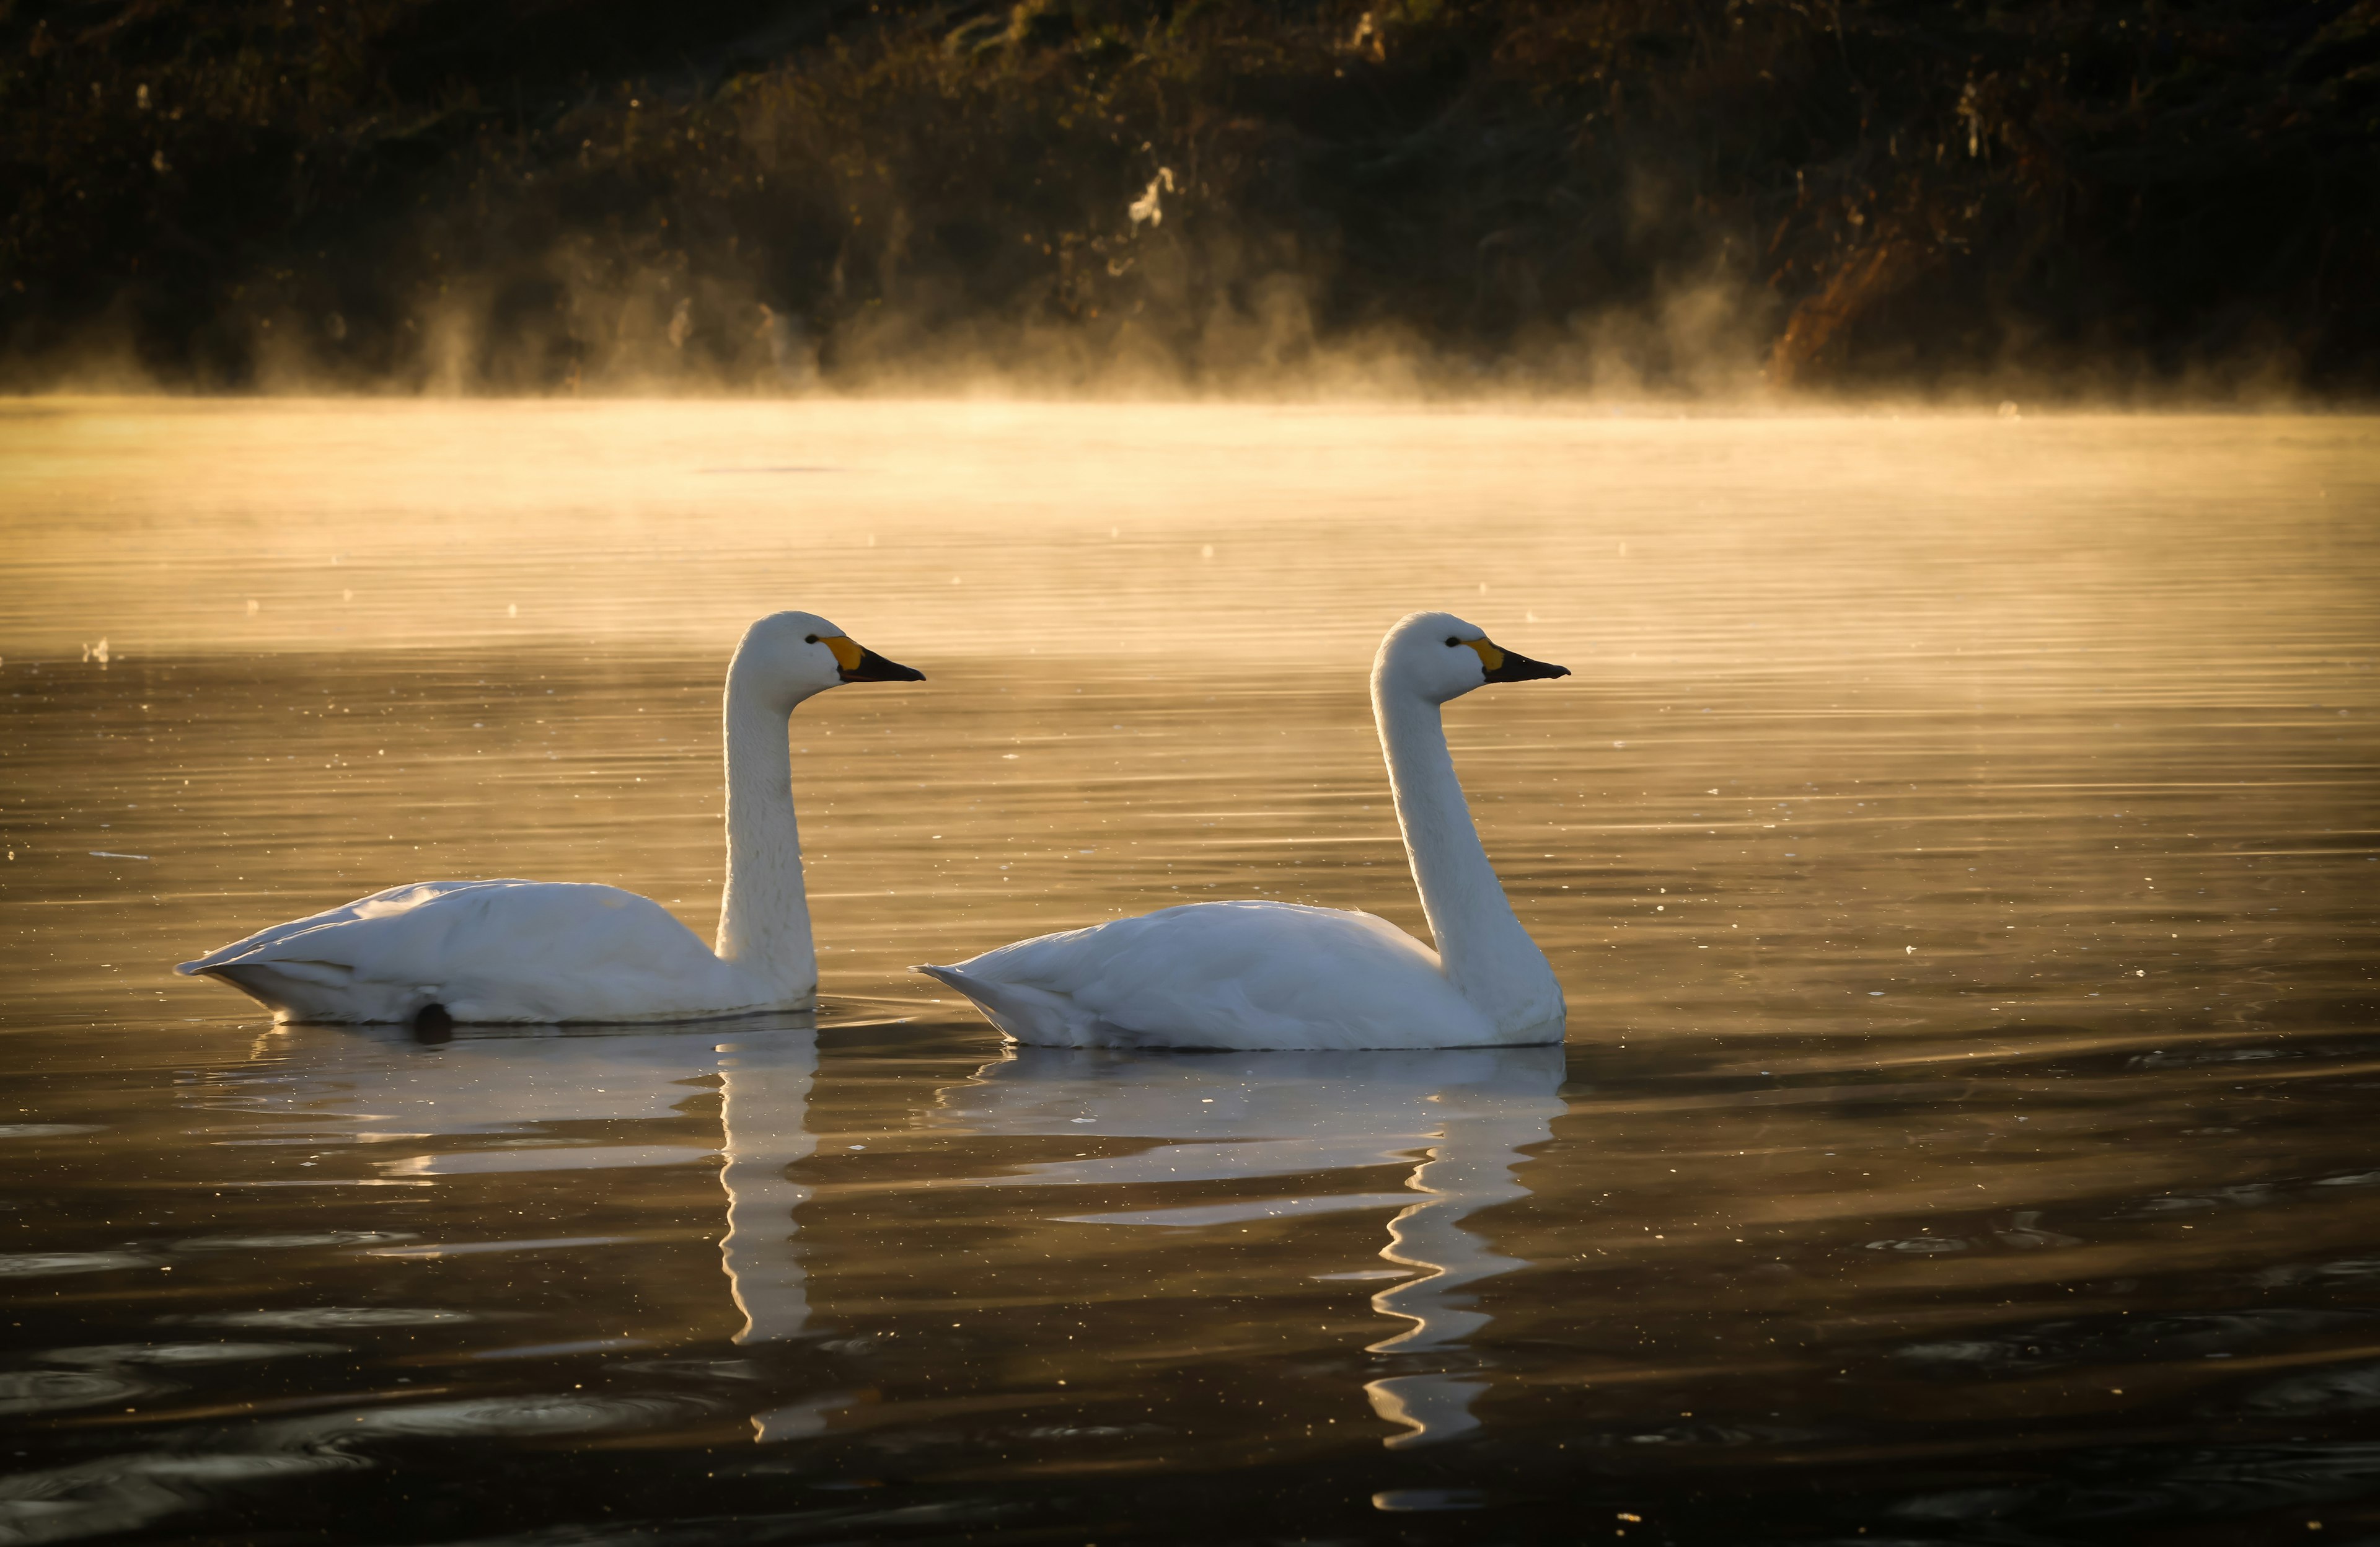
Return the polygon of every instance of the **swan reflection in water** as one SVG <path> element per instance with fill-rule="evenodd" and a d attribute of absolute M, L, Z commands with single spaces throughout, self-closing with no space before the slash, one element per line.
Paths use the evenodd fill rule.
<path fill-rule="evenodd" d="M 208 1088 L 212 1102 L 303 1121 L 301 1126 L 265 1141 L 283 1145 L 301 1138 L 378 1146 L 446 1138 L 490 1138 L 492 1145 L 400 1155 L 370 1165 L 380 1180 L 430 1184 L 445 1176 L 694 1164 L 719 1154 L 726 1205 L 721 1264 L 744 1324 L 733 1341 L 748 1346 L 802 1335 L 810 1315 L 794 1212 L 810 1195 L 785 1172 L 816 1147 L 804 1121 L 818 1059 L 814 1017 L 790 1013 L 630 1031 L 483 1027 L 457 1028 L 451 1041 L 420 1047 L 404 1028 L 289 1026 L 261 1041 L 257 1065 L 225 1075 Z M 722 1143 L 520 1143 L 550 1133 L 549 1125 L 682 1120 L 677 1109 L 714 1078 L 721 1094 Z M 824 1399 L 754 1418 L 758 1439 L 817 1431 L 839 1400 Z M 593 1240 L 519 1244 L 594 1245 Z M 428 1256 L 435 1248 L 401 1249 Z"/>
<path fill-rule="evenodd" d="M 1192 1204 L 1062 1216 L 1069 1224 L 1186 1228 L 1359 1209 L 1395 1209 L 1380 1258 L 1420 1273 L 1379 1291 L 1370 1302 L 1382 1316 L 1407 1323 L 1366 1348 L 1399 1364 L 1433 1362 L 1439 1369 L 1385 1375 L 1363 1388 L 1377 1416 L 1403 1427 L 1385 1443 L 1392 1448 L 1437 1443 L 1479 1428 L 1471 1409 L 1488 1382 L 1460 1351 L 1491 1318 L 1473 1307 L 1473 1285 L 1524 1263 L 1500 1254 L 1464 1223 L 1481 1210 L 1527 1195 L 1515 1175 L 1524 1147 L 1549 1139 L 1565 1066 L 1559 1046 L 1365 1053 L 1172 1053 L 1019 1047 L 944 1092 L 933 1126 L 977 1135 L 1101 1135 L 1166 1141 L 1135 1154 L 1038 1163 L 1006 1175 L 971 1179 L 978 1186 L 1102 1186 L 1232 1181 L 1415 1163 L 1400 1192 L 1320 1192 L 1219 1204 Z"/>

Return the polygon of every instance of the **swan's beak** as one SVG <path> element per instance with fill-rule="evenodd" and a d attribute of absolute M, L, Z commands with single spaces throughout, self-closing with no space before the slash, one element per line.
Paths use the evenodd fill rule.
<path fill-rule="evenodd" d="M 891 661 L 839 635 L 824 640 L 837 659 L 842 682 L 925 681 L 925 673 Z"/>
<path fill-rule="evenodd" d="M 1538 661 L 1502 649 L 1483 639 L 1465 642 L 1481 657 L 1487 682 L 1495 683 L 1556 678 L 1572 675 L 1567 667 Z"/>

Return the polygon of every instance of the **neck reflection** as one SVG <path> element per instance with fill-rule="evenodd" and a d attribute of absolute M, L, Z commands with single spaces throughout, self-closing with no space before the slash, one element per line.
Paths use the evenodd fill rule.
<path fill-rule="evenodd" d="M 1364 1054 L 1272 1053 L 1196 1054 L 1021 1048 L 942 1093 L 936 1125 L 977 1134 L 1100 1136 L 1169 1140 L 1133 1154 L 1031 1164 L 1007 1175 L 970 1179 L 977 1186 L 1149 1185 L 1301 1175 L 1408 1163 L 1402 1191 L 1318 1191 L 1251 1200 L 1160 1205 L 1060 1217 L 1068 1223 L 1192 1228 L 1367 1208 L 1396 1208 L 1379 1258 L 1419 1273 L 1373 1296 L 1372 1309 L 1402 1325 L 1365 1349 L 1390 1370 L 1363 1387 L 1375 1414 L 1402 1430 L 1383 1442 L 1392 1448 L 1437 1443 L 1479 1428 L 1471 1407 L 1489 1384 L 1465 1344 L 1492 1320 L 1472 1302 L 1475 1285 L 1525 1263 L 1498 1252 L 1466 1223 L 1481 1210 L 1527 1195 L 1515 1174 L 1525 1146 L 1549 1139 L 1565 1065 L 1561 1048 L 1553 1046 Z M 1376 1271 L 1316 1276 L 1368 1278 Z"/>
<path fill-rule="evenodd" d="M 791 1163 L 812 1153 L 817 1140 L 803 1127 L 817 1061 L 815 1036 L 775 1034 L 719 1044 L 724 1161 L 719 1178 L 727 1197 L 726 1231 L 721 1241 L 722 1265 L 746 1324 L 732 1340 L 739 1345 L 780 1341 L 801 1334 L 808 1317 L 805 1271 L 795 1243 L 796 1208 L 811 1196 L 808 1188 L 786 1177 Z"/>
<path fill-rule="evenodd" d="M 200 1102 L 292 1121 L 296 1133 L 358 1145 L 381 1185 L 437 1186 L 441 1178 L 699 1164 L 717 1153 L 726 1208 L 720 1262 L 743 1324 L 732 1341 L 754 1345 L 799 1336 L 810 1317 L 804 1264 L 795 1243 L 795 1212 L 810 1190 L 787 1179 L 786 1169 L 816 1148 L 804 1122 L 818 1060 L 814 1018 L 804 1013 L 628 1031 L 472 1027 L 430 1047 L 401 1028 L 292 1027 L 261 1038 L 249 1066 L 225 1072 L 199 1089 Z M 721 1095 L 721 1143 L 686 1142 L 680 1108 L 715 1077 Z M 613 1238 L 573 1238 L 545 1244 L 586 1249 L 615 1244 Z M 553 1236 L 554 1225 L 531 1224 L 528 1237 Z M 509 1243 L 454 1240 L 480 1251 Z M 406 1249 L 433 1255 L 438 1243 Z M 590 1143 L 589 1125 L 609 1128 Z M 668 1124 L 662 1135 L 638 1125 Z"/>

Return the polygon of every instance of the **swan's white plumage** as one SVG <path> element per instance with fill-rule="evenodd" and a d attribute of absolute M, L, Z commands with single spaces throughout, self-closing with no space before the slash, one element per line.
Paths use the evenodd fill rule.
<path fill-rule="evenodd" d="M 919 969 L 974 999 L 998 1028 L 1019 1041 L 1048 1046 L 1354 1049 L 1481 1045 L 1495 1041 L 1493 1028 L 1448 981 L 1434 952 L 1386 920 L 1369 914 L 1269 901 L 1232 901 L 1188 905 L 1011 944 L 959 965 Z"/>
<path fill-rule="evenodd" d="M 1441 703 L 1488 682 L 1568 675 L 1491 646 L 1478 628 L 1447 614 L 1413 614 L 1389 631 L 1375 664 L 1372 687 L 1376 715 L 1415 883 L 1444 957 L 1373 915 L 1260 900 L 1194 904 L 1014 944 L 954 965 L 917 968 L 966 995 L 1012 1040 L 1037 1045 L 1303 1050 L 1426 1049 L 1551 1043 L 1562 1039 L 1565 1013 L 1559 981 L 1515 917 L 1488 861 L 1454 774 L 1439 713 Z"/>
<path fill-rule="evenodd" d="M 212 975 L 232 983 L 296 1021 L 410 1021 L 426 1005 L 441 1005 L 455 1020 L 469 1023 L 614 1022 L 734 1015 L 778 1007 L 782 989 L 717 956 L 680 921 L 649 898 L 609 885 L 487 880 L 409 883 L 271 928 L 176 968 L 185 975 Z"/>
<path fill-rule="evenodd" d="M 176 969 L 225 981 L 271 1007 L 280 1021 L 408 1022 L 434 1005 L 455 1023 L 652 1022 L 811 1008 L 817 980 L 791 787 L 785 719 L 803 700 L 844 682 L 920 680 L 922 674 L 871 654 L 818 615 L 788 611 L 755 622 L 729 664 L 723 706 L 728 853 L 716 950 L 655 902 L 610 885 L 502 880 L 409 883 L 258 933 Z"/>

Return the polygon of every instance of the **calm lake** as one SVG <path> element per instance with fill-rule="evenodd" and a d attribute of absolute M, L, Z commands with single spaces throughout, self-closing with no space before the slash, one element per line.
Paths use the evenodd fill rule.
<path fill-rule="evenodd" d="M 2354 417 L 1674 417 L 1666 412 L 863 403 L 313 403 L 21 400 L 0 407 L 0 1544 L 129 1539 L 284 1543 L 1196 1542 L 2225 1543 L 2380 1539 L 2380 424 Z M 1386 1054 L 1018 1051 L 910 965 L 1198 897 L 1264 896 L 1369 909 L 1422 934 L 1364 690 L 1379 633 L 1415 608 L 1448 608 L 1573 677 L 1484 688 L 1448 708 L 1458 769 L 1509 895 L 1567 987 L 1566 1047 Z M 781 607 L 815 610 L 929 680 L 823 694 L 792 725 L 824 1004 L 819 1015 L 606 1031 L 285 1027 L 172 963 L 400 881 L 510 875 L 617 883 L 660 899 L 708 940 L 721 881 L 719 686 L 741 627 Z"/>

